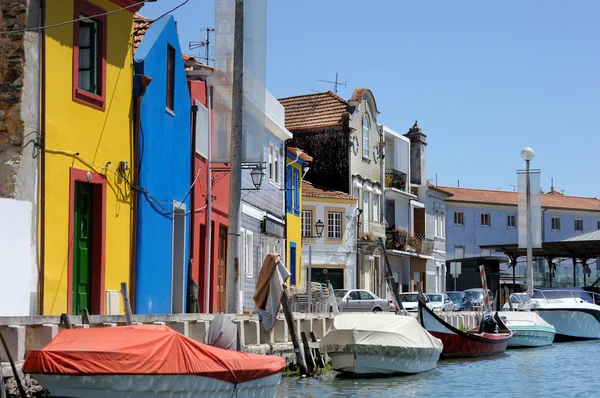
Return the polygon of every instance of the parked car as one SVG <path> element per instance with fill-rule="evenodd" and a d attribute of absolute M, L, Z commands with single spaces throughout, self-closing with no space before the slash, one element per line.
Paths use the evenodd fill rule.
<path fill-rule="evenodd" d="M 463 311 L 465 297 L 465 293 L 461 291 L 451 291 L 447 293 L 451 301 L 453 302 L 454 306 L 453 311 Z"/>
<path fill-rule="evenodd" d="M 414 292 L 409 293 L 400 293 L 400 299 L 405 310 L 411 312 L 418 312 L 418 293 Z M 431 301 L 427 294 L 423 294 L 427 306 L 430 307 Z"/>
<path fill-rule="evenodd" d="M 447 294 L 437 293 L 428 293 L 427 295 L 431 301 L 430 308 L 435 311 L 452 311 L 454 307 L 454 303 L 452 302 Z"/>
<path fill-rule="evenodd" d="M 467 301 L 469 301 L 472 307 L 479 307 L 483 305 L 484 298 L 483 293 L 483 288 L 473 288 L 464 290 L 465 298 L 465 303 L 468 307 Z M 490 305 L 494 310 L 494 297 L 489 289 L 487 289 L 487 292 L 489 300 Z"/>
<path fill-rule="evenodd" d="M 373 293 L 367 290 L 355 289 L 341 289 L 339 290 L 334 290 L 334 293 L 338 307 L 341 312 L 361 312 L 370 311 L 374 312 L 389 311 L 396 311 L 392 301 L 378 297 Z"/>

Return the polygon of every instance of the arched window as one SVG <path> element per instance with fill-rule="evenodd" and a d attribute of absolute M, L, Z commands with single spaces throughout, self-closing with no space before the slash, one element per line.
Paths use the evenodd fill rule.
<path fill-rule="evenodd" d="M 363 156 L 368 157 L 370 152 L 369 147 L 369 137 L 370 123 L 370 119 L 368 113 L 365 113 L 363 117 Z"/>

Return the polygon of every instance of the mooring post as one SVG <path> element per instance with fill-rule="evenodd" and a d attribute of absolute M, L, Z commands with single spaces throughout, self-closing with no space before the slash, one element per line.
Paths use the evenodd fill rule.
<path fill-rule="evenodd" d="M 124 305 L 124 307 L 126 318 L 126 324 L 128 325 L 132 325 L 133 323 L 133 319 L 132 312 L 128 295 L 127 283 L 125 282 L 121 282 L 121 293 Z"/>
<path fill-rule="evenodd" d="M 20 394 L 22 398 L 26 398 L 27 396 L 24 389 L 22 384 L 13 359 L 11 354 L 5 341 L 4 337 L 0 332 L 0 339 L 10 363 L 11 368 L 17 384 Z M 0 362 L 0 368 L 1 366 L 1 360 Z M 4 387 L 3 390 L 4 392 Z"/>
<path fill-rule="evenodd" d="M 289 302 L 287 291 L 287 286 L 284 282 L 283 287 L 283 292 L 281 300 L 283 310 L 292 340 L 293 345 L 296 355 L 297 361 L 300 371 L 302 375 L 307 375 L 308 373 L 304 350 L 299 341 L 299 336 L 296 327 L 291 309 Z"/>

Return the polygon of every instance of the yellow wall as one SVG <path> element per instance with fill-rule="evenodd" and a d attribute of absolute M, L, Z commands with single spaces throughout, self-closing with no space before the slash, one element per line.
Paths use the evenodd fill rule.
<path fill-rule="evenodd" d="M 123 181 L 110 171 L 116 172 L 120 160 L 127 161 L 132 171 L 133 70 L 131 41 L 133 26 L 133 14 L 128 11 L 122 11 L 107 16 L 106 105 L 104 111 L 72 101 L 73 53 L 73 23 L 46 30 L 46 163 L 45 180 L 46 188 L 45 207 L 46 211 L 45 230 L 44 315 L 58 315 L 71 310 L 67 305 L 68 273 L 68 262 L 72 247 L 68 239 L 69 221 L 70 167 L 107 174 L 106 207 L 105 290 L 120 290 L 120 282 L 127 282 L 131 292 L 130 269 L 131 225 L 131 194 Z M 48 2 L 46 25 L 72 20 L 74 15 L 74 0 L 62 0 L 58 2 Z M 118 7 L 106 0 L 91 0 L 92 3 L 106 10 L 114 10 Z M 79 152 L 79 157 L 51 151 Z M 109 162 L 107 173 L 101 170 Z M 105 291 L 101 299 L 105 302 Z"/>
<path fill-rule="evenodd" d="M 300 194 L 299 192 L 300 203 L 298 207 L 300 210 L 300 216 L 296 216 L 292 213 L 286 213 L 286 226 L 287 230 L 286 253 L 286 265 L 289 270 L 290 268 L 290 242 L 296 242 L 296 286 L 303 286 L 302 275 L 302 226 L 301 222 L 302 200 L 302 180 L 300 177 Z M 295 163 L 290 166 L 295 169 L 298 169 L 301 177 L 303 172 L 299 163 Z M 292 162 L 293 160 L 286 156 L 286 165 Z"/>

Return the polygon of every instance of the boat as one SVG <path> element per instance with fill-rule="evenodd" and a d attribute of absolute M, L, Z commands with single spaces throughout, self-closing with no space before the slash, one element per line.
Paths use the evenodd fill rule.
<path fill-rule="evenodd" d="M 486 313 L 482 318 L 479 328 L 463 331 L 454 327 L 439 317 L 419 299 L 419 317 L 422 327 L 434 336 L 440 339 L 443 344 L 443 350 L 441 356 L 445 358 L 464 357 L 472 357 L 499 354 L 505 351 L 512 336 L 512 332 L 504 324 L 497 314 Z"/>
<path fill-rule="evenodd" d="M 554 326 L 556 333 L 554 341 L 589 340 L 596 339 L 600 339 L 600 305 L 596 304 L 600 297 L 594 293 L 586 291 L 581 288 L 535 288 L 531 299 L 533 306 L 532 310 L 539 314 L 544 320 Z"/>
<path fill-rule="evenodd" d="M 368 313 L 358 314 L 342 314 L 335 316 L 331 327 L 320 342 L 320 349 L 330 357 L 333 363 L 334 369 L 344 376 L 366 377 L 371 376 L 387 376 L 418 373 L 430 370 L 436 367 L 442 351 L 442 342 L 434 337 L 421 327 L 415 317 L 383 313 Z"/>
<path fill-rule="evenodd" d="M 110 397 L 146 397 L 153 396 L 186 397 L 196 396 L 211 397 L 274 397 L 285 366 L 284 359 L 276 356 L 258 355 L 223 349 L 206 345 L 186 337 L 166 326 L 154 325 L 132 325 L 118 327 L 75 329 L 63 329 L 43 350 L 30 350 L 23 365 L 23 372 L 30 375 L 54 397 L 83 397 L 87 398 Z"/>
<path fill-rule="evenodd" d="M 554 339 L 556 331 L 554 327 L 539 316 L 537 313 L 528 311 L 502 311 L 497 313 L 505 325 L 512 331 L 513 335 L 508 344 L 508 348 L 514 348 L 537 347 L 551 345 Z"/>

